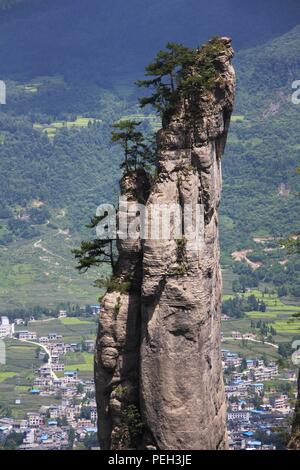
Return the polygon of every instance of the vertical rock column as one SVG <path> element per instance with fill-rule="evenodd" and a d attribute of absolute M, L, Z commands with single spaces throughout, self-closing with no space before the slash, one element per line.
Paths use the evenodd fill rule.
<path fill-rule="evenodd" d="M 100 444 L 102 449 L 127 449 L 134 446 L 126 422 L 126 411 L 129 406 L 134 406 L 134 410 L 139 410 L 139 365 L 141 293 L 142 271 L 142 256 L 140 239 L 125 239 L 117 239 L 119 255 L 118 263 L 115 271 L 114 282 L 102 300 L 98 335 L 96 343 L 95 360 L 95 374 L 96 396 L 98 415 L 98 431 Z M 120 184 L 123 200 L 127 200 L 128 204 L 127 209 L 121 205 L 119 211 L 119 218 L 128 216 L 128 222 L 136 218 L 137 203 L 144 204 L 149 191 L 149 183 L 146 173 L 139 169 L 135 174 L 123 177 Z"/>
<path fill-rule="evenodd" d="M 182 209 L 192 204 L 195 208 L 199 203 L 204 209 L 204 224 L 203 237 L 190 250 L 189 243 L 172 239 L 164 240 L 145 240 L 143 249 L 142 320 L 140 394 L 142 417 L 145 427 L 144 444 L 146 448 L 169 449 L 227 449 L 226 428 L 226 405 L 222 374 L 220 347 L 220 311 L 222 286 L 220 264 L 218 207 L 220 202 L 221 180 L 221 158 L 225 146 L 234 97 L 235 75 L 230 60 L 233 54 L 230 39 L 222 38 L 224 49 L 214 60 L 219 72 L 218 78 L 211 91 L 195 93 L 192 103 L 182 99 L 173 114 L 163 120 L 163 128 L 158 134 L 158 178 L 149 196 L 147 207 L 150 212 L 157 203 L 179 204 Z"/>

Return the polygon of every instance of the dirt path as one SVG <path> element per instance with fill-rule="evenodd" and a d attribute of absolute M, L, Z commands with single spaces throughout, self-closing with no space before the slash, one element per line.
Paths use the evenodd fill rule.
<path fill-rule="evenodd" d="M 41 250 L 49 255 L 50 255 L 63 260 L 65 261 L 69 261 L 68 260 L 60 255 L 56 254 L 42 246 L 42 239 L 41 239 L 36 242 L 35 242 L 33 246 L 37 249 L 41 249 Z"/>
<path fill-rule="evenodd" d="M 257 269 L 262 266 L 262 263 L 260 262 L 254 262 L 250 260 L 247 256 L 248 254 L 253 252 L 253 250 L 251 249 L 243 249 L 245 250 L 236 251 L 231 253 L 232 258 L 236 261 L 246 261 L 249 266 L 254 270 Z"/>
<path fill-rule="evenodd" d="M 264 342 L 260 340 L 248 338 L 244 340 L 246 341 L 250 341 L 258 343 L 261 343 L 272 347 L 278 350 L 279 346 L 273 343 L 267 342 L 266 341 Z M 242 341 L 240 339 L 236 339 L 231 337 L 225 337 L 222 339 L 227 340 L 238 341 Z"/>

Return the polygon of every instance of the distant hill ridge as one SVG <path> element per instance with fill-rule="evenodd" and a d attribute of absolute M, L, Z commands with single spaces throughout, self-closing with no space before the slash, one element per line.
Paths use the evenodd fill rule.
<path fill-rule="evenodd" d="M 299 0 L 254 0 L 250 2 L 242 2 L 238 0 L 213 0 L 209 3 L 205 0 L 130 0 L 126 2 L 122 0 L 24 0 L 1 0 L 0 7 L 10 9 L 0 16 L 0 52 L 1 74 L 12 78 L 27 79 L 35 76 L 61 74 L 70 81 L 83 80 L 106 84 L 126 76 L 135 77 L 141 74 L 145 65 L 166 42 L 175 41 L 193 45 L 199 44 L 216 35 L 232 35 L 234 47 L 238 49 L 255 46 L 284 33 L 300 22 Z M 11 8 L 14 6 L 22 4 L 22 8 Z"/>

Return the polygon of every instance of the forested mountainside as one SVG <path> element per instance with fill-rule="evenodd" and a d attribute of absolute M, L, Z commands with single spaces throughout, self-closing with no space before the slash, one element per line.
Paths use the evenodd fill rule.
<path fill-rule="evenodd" d="M 59 298 L 82 298 L 81 285 L 76 283 L 71 273 L 74 263 L 69 252 L 79 238 L 88 234 L 84 227 L 99 203 L 115 200 L 118 191 L 119 165 L 119 149 L 110 144 L 110 125 L 118 119 L 129 116 L 143 121 L 144 129 L 151 132 L 160 126 L 159 117 L 140 110 L 136 105 L 136 88 L 132 83 L 144 74 L 136 61 L 129 80 L 126 67 L 122 75 L 119 69 L 117 81 L 106 84 L 76 79 L 80 74 L 70 77 L 65 69 L 82 71 L 82 64 L 75 61 L 71 45 L 59 36 L 63 49 L 54 64 L 51 47 L 41 59 L 42 48 L 47 46 L 43 34 L 38 38 L 40 23 L 35 30 L 35 43 L 29 44 L 30 56 L 24 57 L 22 47 L 11 63 L 3 61 L 8 55 L 9 38 L 13 41 L 22 41 L 22 27 L 32 25 L 36 18 L 22 5 L 3 14 L 0 20 L 0 58 L 8 92 L 7 105 L 0 107 L 0 225 L 2 297 L 1 308 L 7 305 L 19 305 L 19 297 L 26 304 L 26 294 L 34 287 L 37 293 L 42 290 L 39 282 L 51 283 L 55 295 L 55 280 L 59 278 Z M 254 247 L 253 237 L 278 237 L 298 229 L 295 214 L 299 212 L 300 179 L 295 170 L 299 163 L 300 106 L 291 103 L 292 82 L 300 77 L 300 59 L 296 52 L 300 47 L 300 26 L 296 27 L 289 32 L 262 45 L 238 52 L 235 59 L 238 82 L 237 100 L 223 164 L 224 183 L 221 212 L 221 237 L 223 252 L 223 262 L 231 263 L 231 252 Z M 93 78 L 92 63 L 111 71 L 107 56 L 93 55 L 94 48 L 99 43 L 91 28 L 91 62 L 87 62 L 83 72 Z M 35 6 L 43 17 L 48 0 L 36 0 Z M 88 38 L 80 28 L 78 33 L 83 45 Z M 120 66 L 118 47 L 112 61 Z M 16 21 L 20 21 L 19 34 L 15 37 Z M 13 264 L 16 272 L 11 278 L 8 274 Z M 76 53 L 81 58 L 85 51 L 79 48 Z M 190 31 L 190 41 L 199 35 Z M 241 36 L 237 35 L 237 44 L 242 44 Z M 268 34 L 277 29 L 274 23 Z M 174 3 L 175 10 L 183 2 Z M 119 13 L 117 8 L 112 10 L 112 15 Z M 62 265 L 67 266 L 67 272 L 62 271 Z M 56 8 L 50 10 L 55 17 Z M 148 63 L 145 55 L 143 64 Z"/>
<path fill-rule="evenodd" d="M 167 41 L 182 42 L 192 46 L 196 43 L 200 44 L 209 37 L 216 35 L 228 35 L 234 38 L 235 48 L 243 48 L 257 45 L 286 32 L 300 22 L 300 10 L 298 0 L 254 0 L 250 2 L 242 2 L 238 0 L 215 0 L 211 3 L 204 0 L 130 0 L 126 2 L 120 0 L 1 0 L 2 7 L 16 6 L 0 13 L 1 18 L 0 39 L 1 48 L 0 53 L 1 73 L 6 78 L 31 79 L 37 76 L 62 74 L 71 82 L 87 81 L 106 85 L 125 76 L 131 78 L 141 73 L 144 66 Z"/>
<path fill-rule="evenodd" d="M 244 246 L 254 234 L 280 236 L 290 231 L 297 231 L 297 218 L 295 214 L 299 213 L 299 200 L 297 196 L 300 181 L 296 171 L 299 161 L 300 106 L 292 103 L 292 84 L 300 75 L 300 60 L 296 50 L 300 48 L 300 27 L 298 26 L 288 33 L 262 46 L 237 53 L 235 62 L 238 80 L 237 101 L 235 109 L 236 117 L 232 123 L 229 141 L 223 166 L 224 174 L 223 214 L 230 218 L 224 217 L 227 228 L 223 230 L 224 240 L 229 241 L 229 232 L 232 241 L 240 247 Z"/>

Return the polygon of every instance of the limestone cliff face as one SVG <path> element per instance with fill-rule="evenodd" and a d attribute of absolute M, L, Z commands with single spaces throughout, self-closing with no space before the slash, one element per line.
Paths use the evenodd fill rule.
<path fill-rule="evenodd" d="M 175 112 L 158 134 L 159 152 L 158 156 L 159 178 L 151 192 L 147 205 L 149 209 L 157 203 L 176 203 L 182 206 L 202 204 L 204 208 L 204 235 L 191 250 L 187 245 L 183 257 L 178 261 L 178 241 L 146 240 L 144 244 L 142 298 L 141 388 L 141 406 L 143 419 L 148 430 L 148 443 L 160 449 L 226 449 L 225 398 L 220 353 L 220 310 L 222 285 L 221 280 L 218 228 L 218 211 L 221 187 L 221 158 L 225 145 L 234 96 L 234 71 L 230 63 L 232 52 L 229 39 L 224 38 L 224 52 L 216 60 L 221 74 L 219 83 L 212 93 L 195 96 L 192 105 L 197 107 L 196 119 L 193 110 L 193 119 L 190 123 L 190 104 L 182 101 Z"/>
<path fill-rule="evenodd" d="M 221 188 L 221 159 L 225 146 L 234 97 L 235 75 L 230 61 L 233 54 L 230 39 L 222 38 L 222 49 L 214 59 L 214 64 L 218 70 L 218 78 L 211 90 L 195 92 L 192 100 L 179 99 L 174 110 L 163 118 L 163 128 L 158 132 L 157 179 L 149 194 L 144 174 L 122 180 L 121 193 L 129 195 L 132 203 L 132 214 L 136 211 L 135 203 L 146 199 L 149 212 L 157 203 L 178 204 L 183 210 L 187 207 L 203 207 L 203 226 L 198 240 L 189 242 L 187 220 L 182 219 L 183 239 L 143 240 L 119 240 L 119 260 L 117 277 L 121 280 L 131 279 L 132 287 L 129 292 L 121 293 L 116 290 L 107 293 L 102 302 L 95 358 L 95 376 L 98 411 L 100 444 L 103 449 L 139 447 L 149 449 L 227 449 L 225 413 L 226 409 L 220 352 L 220 310 L 222 289 L 218 229 L 218 212 Z M 132 404 L 141 418 L 134 420 L 134 432 L 126 425 L 125 412 Z M 171 232 L 176 230 L 177 218 L 171 217 Z M 133 437 L 139 433 L 139 438 L 135 443 Z"/>
<path fill-rule="evenodd" d="M 141 243 L 140 239 L 134 240 L 118 239 L 119 258 L 115 276 L 119 285 L 125 287 L 127 282 L 131 284 L 124 293 L 114 286 L 105 295 L 101 305 L 99 329 L 96 343 L 95 360 L 95 378 L 99 436 L 100 444 L 102 449 L 122 449 L 131 447 L 130 437 L 124 423 L 124 414 L 128 405 L 139 407 L 139 396 L 138 392 L 139 376 L 139 353 L 140 345 L 142 258 Z M 129 220 L 135 218 L 138 203 L 144 204 L 149 192 L 149 180 L 145 172 L 139 171 L 136 175 L 126 176 L 121 181 L 121 194 L 128 202 Z M 118 213 L 121 218 L 122 205 Z"/>

